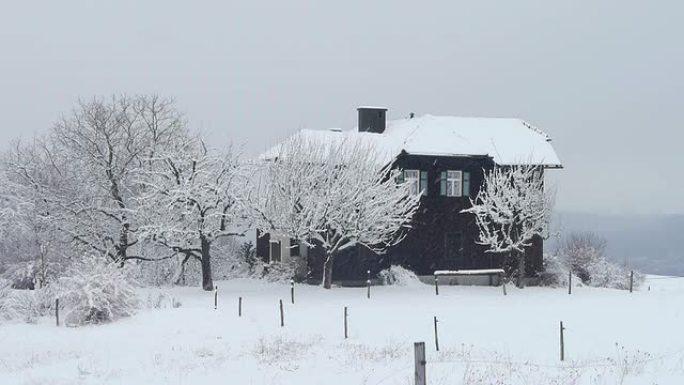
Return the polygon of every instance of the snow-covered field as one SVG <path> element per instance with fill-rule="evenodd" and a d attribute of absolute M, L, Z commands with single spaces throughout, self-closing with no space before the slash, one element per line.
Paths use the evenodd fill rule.
<path fill-rule="evenodd" d="M 346 384 L 413 384 L 413 342 L 427 342 L 427 384 L 683 384 L 684 375 L 684 279 L 651 279 L 636 293 L 605 289 L 575 288 L 571 297 L 564 288 L 510 288 L 504 297 L 500 287 L 440 287 L 440 296 L 435 296 L 434 287 L 417 283 L 409 286 L 372 287 L 372 299 L 366 299 L 366 289 L 337 288 L 327 291 L 318 287 L 296 285 L 296 304 L 290 304 L 289 286 L 245 279 L 219 282 L 219 309 L 214 311 L 213 294 L 193 288 L 142 289 L 142 298 L 155 298 L 160 290 L 182 302 L 180 308 L 145 309 L 135 316 L 106 325 L 76 328 L 56 327 L 53 318 L 42 318 L 37 324 L 7 323 L 0 325 L 0 384 Z M 566 362 L 559 362 L 559 321 L 565 324 Z M 440 352 L 434 351 L 433 316 L 439 319 Z M 343 337 L 343 306 L 349 307 L 349 340 Z M 280 326 L 278 299 L 284 302 L 285 326 Z M 243 317 L 237 317 L 238 296 L 243 297 Z"/>

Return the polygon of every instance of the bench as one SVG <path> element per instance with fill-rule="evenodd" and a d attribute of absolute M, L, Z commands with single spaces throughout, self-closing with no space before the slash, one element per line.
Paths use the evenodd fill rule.
<path fill-rule="evenodd" d="M 490 286 L 494 286 L 494 278 L 497 277 L 496 283 L 497 285 L 501 284 L 503 275 L 505 273 L 503 269 L 465 269 L 461 270 L 436 270 L 434 273 L 435 284 L 438 284 L 439 277 L 451 277 L 455 278 L 447 283 L 451 285 L 458 284 L 458 277 L 471 277 L 484 276 L 488 277 Z"/>

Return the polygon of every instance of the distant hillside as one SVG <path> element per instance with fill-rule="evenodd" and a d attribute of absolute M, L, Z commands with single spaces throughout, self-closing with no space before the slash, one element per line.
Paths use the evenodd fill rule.
<path fill-rule="evenodd" d="M 607 215 L 572 212 L 558 212 L 555 219 L 554 228 L 560 230 L 562 234 L 567 234 L 577 231 L 592 231 L 606 238 L 608 242 L 608 253 L 615 261 L 626 264 L 644 272 L 658 274 L 684 275 L 684 215 Z M 553 250 L 556 246 L 556 242 L 550 241 L 547 250 Z"/>

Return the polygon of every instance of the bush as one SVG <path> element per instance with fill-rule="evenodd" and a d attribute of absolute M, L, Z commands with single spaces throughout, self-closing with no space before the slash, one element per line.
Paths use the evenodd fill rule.
<path fill-rule="evenodd" d="M 283 283 L 288 282 L 295 277 L 297 268 L 297 264 L 294 262 L 289 263 L 283 262 L 279 263 L 273 262 L 274 263 L 263 264 L 263 269 L 260 276 L 270 282 L 281 282 Z M 259 275 L 258 270 L 255 274 Z"/>
<path fill-rule="evenodd" d="M 180 301 L 174 297 L 169 296 L 168 294 L 162 291 L 154 293 L 149 293 L 147 297 L 146 303 L 146 307 L 152 309 L 177 308 L 181 307 L 182 305 L 181 301 Z"/>
<path fill-rule="evenodd" d="M 58 290 L 60 302 L 64 309 L 64 315 L 65 324 L 69 326 L 78 326 L 88 324 L 97 324 L 111 321 L 134 314 L 140 306 L 140 302 L 131 279 L 126 274 L 123 268 L 118 267 L 112 263 L 107 263 L 95 258 L 86 258 L 68 271 L 66 276 L 61 278 L 58 283 Z"/>
<path fill-rule="evenodd" d="M 589 285 L 595 287 L 611 288 L 625 290 L 629 289 L 630 285 L 630 272 L 627 268 L 620 266 L 605 259 L 600 259 L 602 260 L 595 261 L 587 267 L 587 271 L 590 277 Z M 640 286 L 644 279 L 642 274 L 635 272 L 634 283 L 634 289 Z"/>
<path fill-rule="evenodd" d="M 414 285 L 420 283 L 420 280 L 414 272 L 403 267 L 398 265 L 391 265 L 390 268 L 383 270 L 378 273 L 378 276 L 381 280 L 383 285 L 408 286 Z"/>
<path fill-rule="evenodd" d="M 607 244 L 605 239 L 591 232 L 571 233 L 568 240 L 564 242 L 560 252 L 560 256 L 545 256 L 545 271 L 542 275 L 542 282 L 548 285 L 567 286 L 568 269 L 584 284 L 594 287 L 621 289 L 629 289 L 630 281 L 630 273 L 627 268 L 620 266 L 608 260 L 605 252 Z M 634 288 L 638 287 L 643 282 L 643 275 L 635 273 Z"/>
<path fill-rule="evenodd" d="M 12 289 L 8 282 L 0 282 L 0 318 L 6 320 L 16 320 L 20 319 L 28 323 L 35 323 L 39 317 L 49 314 L 52 310 L 55 297 L 53 292 L 50 287 L 34 290 L 22 290 Z"/>

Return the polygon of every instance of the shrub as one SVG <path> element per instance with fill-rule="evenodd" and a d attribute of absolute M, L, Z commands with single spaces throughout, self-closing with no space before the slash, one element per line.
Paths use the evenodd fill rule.
<path fill-rule="evenodd" d="M 123 268 L 118 267 L 112 263 L 107 263 L 95 258 L 86 258 L 75 265 L 58 281 L 58 289 L 60 301 L 64 308 L 64 315 L 65 324 L 72 326 L 78 326 L 88 324 L 97 324 L 111 321 L 134 314 L 140 306 L 140 302 L 131 279 L 126 274 Z"/>
<path fill-rule="evenodd" d="M 611 288 L 625 290 L 629 289 L 630 283 L 630 272 L 627 268 L 620 266 L 605 259 L 600 259 L 602 260 L 595 261 L 586 268 L 590 276 L 589 286 L 598 287 Z M 640 286 L 644 279 L 642 274 L 635 272 L 634 283 L 634 289 Z"/>
<path fill-rule="evenodd" d="M 33 290 L 20 290 L 12 289 L 8 282 L 0 282 L 0 319 L 13 320 L 20 319 L 28 323 L 34 323 L 40 317 L 49 314 L 53 306 L 55 296 L 50 287 Z"/>
<path fill-rule="evenodd" d="M 297 264 L 294 262 L 289 263 L 285 262 L 278 263 L 274 262 L 267 264 L 263 264 L 263 270 L 261 276 L 265 279 L 270 282 L 288 282 L 295 277 L 296 272 L 297 268 Z"/>
<path fill-rule="evenodd" d="M 605 253 L 607 242 L 603 237 L 591 232 L 580 232 L 578 233 L 571 233 L 566 241 L 563 243 L 561 252 L 564 256 L 567 264 L 571 269 L 584 283 L 589 283 L 591 276 L 589 269 L 592 264 L 605 260 Z"/>
<path fill-rule="evenodd" d="M 169 296 L 167 293 L 161 291 L 154 293 L 149 293 L 147 297 L 146 303 L 146 307 L 152 309 L 174 308 L 178 308 L 182 306 L 182 304 L 179 300 L 174 297 Z"/>
<path fill-rule="evenodd" d="M 550 285 L 567 285 L 568 268 L 585 284 L 594 287 L 621 289 L 629 289 L 630 281 L 630 273 L 626 268 L 609 261 L 605 253 L 607 243 L 605 239 L 591 232 L 571 233 L 568 240 L 563 243 L 559 257 L 553 256 L 545 256 L 545 271 L 542 275 L 542 281 Z M 634 288 L 638 287 L 643 280 L 643 276 L 635 272 Z"/>
<path fill-rule="evenodd" d="M 387 269 L 383 270 L 378 273 L 378 276 L 381 280 L 383 285 L 408 286 L 414 285 L 420 283 L 420 280 L 414 272 L 403 267 L 398 265 L 392 265 Z"/>

